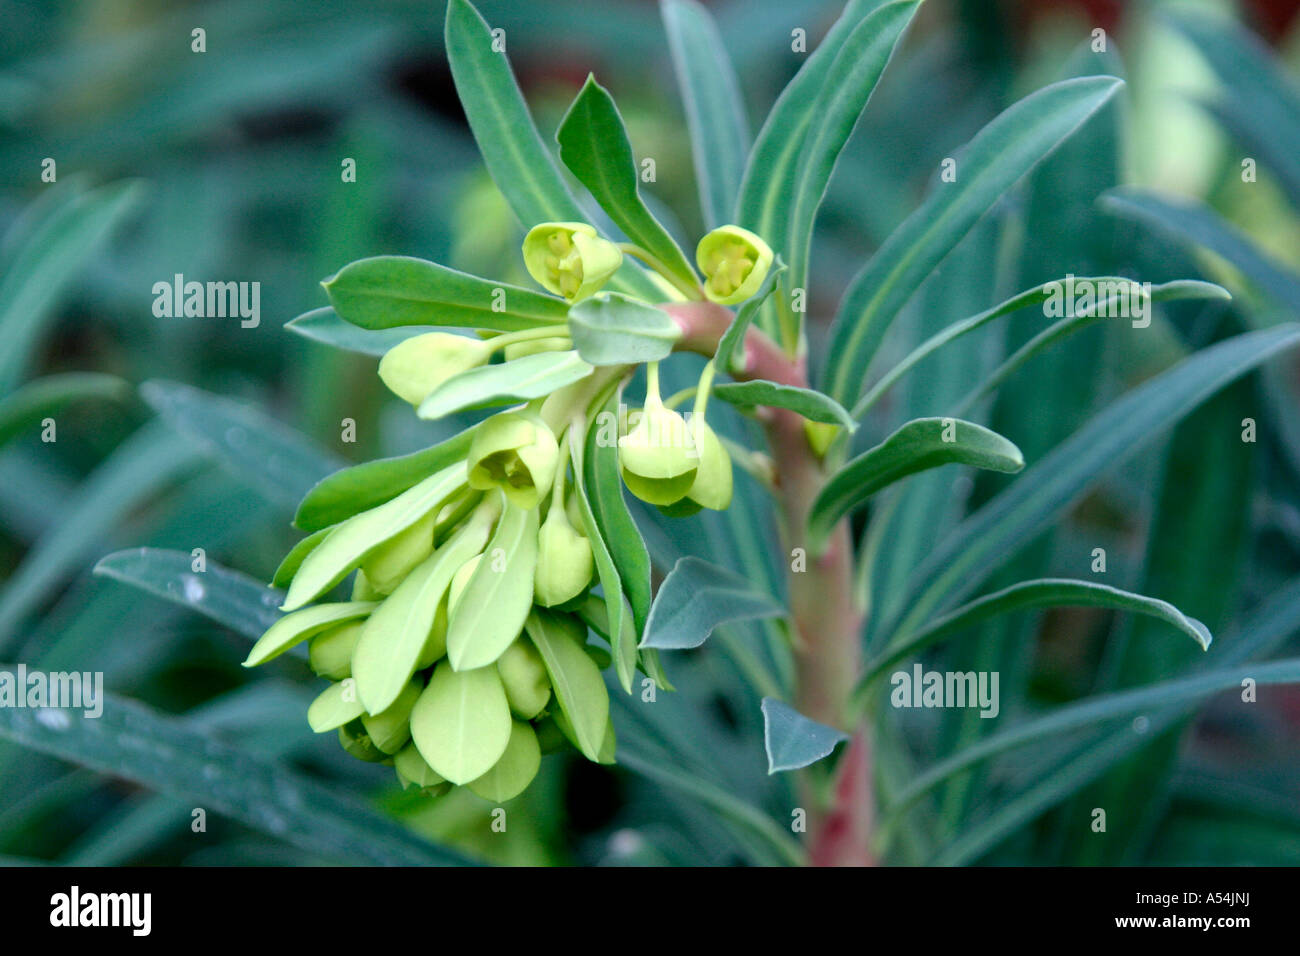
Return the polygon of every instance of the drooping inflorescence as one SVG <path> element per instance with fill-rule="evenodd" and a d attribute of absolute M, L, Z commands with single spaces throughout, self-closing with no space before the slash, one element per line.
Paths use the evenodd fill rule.
<path fill-rule="evenodd" d="M 518 400 L 434 449 L 427 470 L 381 496 L 370 496 L 294 548 L 275 577 L 287 590 L 282 617 L 256 643 L 245 664 L 257 666 L 308 640 L 310 667 L 331 683 L 310 706 L 307 719 L 315 732 L 335 731 L 346 751 L 362 760 L 392 764 L 401 782 L 438 794 L 460 785 L 498 803 L 522 793 L 537 772 L 542 754 L 570 745 L 593 761 L 613 762 L 615 742 L 603 669 L 611 666 L 629 693 L 638 668 L 660 687 L 668 688 L 655 651 L 638 647 L 649 588 L 648 567 L 629 566 L 615 537 L 619 520 L 629 521 L 619 486 L 673 516 L 729 506 L 732 490 L 732 460 L 705 418 L 714 367 L 706 365 L 690 415 L 681 414 L 659 394 L 658 361 L 648 361 L 644 408 L 622 414 L 622 389 L 641 362 L 611 362 L 591 337 L 626 334 L 618 310 L 647 307 L 645 300 L 609 295 L 576 348 L 572 323 L 541 323 L 511 331 L 477 328 L 478 337 L 437 330 L 413 335 L 385 352 L 378 369 L 382 383 L 426 418 Z M 542 287 L 571 305 L 589 299 L 620 269 L 624 251 L 584 223 L 560 222 L 535 225 L 523 243 L 524 264 Z M 734 226 L 706 235 L 697 258 L 705 274 L 698 296 L 732 304 L 754 294 L 773 259 L 762 239 Z M 330 597 L 351 576 L 347 601 Z"/>

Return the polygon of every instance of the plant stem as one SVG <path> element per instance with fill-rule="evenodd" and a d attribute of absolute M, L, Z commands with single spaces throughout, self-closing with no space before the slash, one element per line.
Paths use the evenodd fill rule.
<path fill-rule="evenodd" d="M 848 523 L 842 519 L 830 536 L 825 550 L 818 556 L 808 556 L 803 538 L 809 507 L 828 478 L 824 464 L 808 444 L 802 417 L 785 409 L 763 408 L 758 416 L 765 429 L 775 468 L 775 488 L 789 568 L 788 583 L 794 632 L 796 679 L 794 707 L 811 719 L 848 731 L 852 737 L 834 772 L 829 794 L 823 796 L 812 787 L 811 773 L 805 772 L 802 791 L 808 816 L 809 860 L 817 865 L 868 865 L 874 862 L 870 849 L 874 807 L 871 779 L 870 738 L 866 723 L 848 727 L 850 698 L 861 670 L 861 637 L 865 614 L 854 598 L 854 559 Z M 751 328 L 745 338 L 737 379 L 762 379 L 807 388 L 806 368 L 802 357 L 791 357 L 759 329 Z M 664 304 L 683 332 L 678 348 L 712 356 L 721 337 L 735 316 L 728 310 L 709 302 Z"/>

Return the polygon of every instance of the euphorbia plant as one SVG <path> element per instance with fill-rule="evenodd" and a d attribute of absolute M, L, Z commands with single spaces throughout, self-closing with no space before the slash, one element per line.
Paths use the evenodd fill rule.
<path fill-rule="evenodd" d="M 1110 408 L 959 527 L 918 569 L 908 594 L 874 630 L 881 638 L 863 662 L 866 599 L 856 582 L 871 549 L 854 547 L 848 517 L 876 493 L 913 473 L 951 463 L 1014 474 L 1027 464 L 1012 441 L 955 415 L 917 419 L 865 443 L 867 414 L 897 380 L 932 352 L 989 323 L 1060 293 L 1048 282 L 944 329 L 877 377 L 867 373 L 891 323 L 930 274 L 1000 197 L 1115 94 L 1122 83 L 1104 75 L 1054 84 L 1009 107 L 970 142 L 945 178 L 863 267 L 838 306 L 823 361 L 810 361 L 806 328 L 813 225 L 832 170 L 919 3 L 852 1 L 773 107 L 751 148 L 728 66 L 703 8 L 673 0 L 665 13 L 687 104 L 706 227 L 691 256 L 645 205 L 630 143 L 610 94 L 589 78 L 557 130 L 559 164 L 536 131 L 498 42 L 467 0 L 451 0 L 447 16 L 447 51 L 464 108 L 487 165 L 522 227 L 522 262 L 542 291 L 469 275 L 421 259 L 387 256 L 350 263 L 324 284 L 331 308 L 312 317 L 314 337 L 354 341 L 355 330 L 414 329 L 382 356 L 378 377 L 423 420 L 503 405 L 460 434 L 414 455 L 358 465 L 327 477 L 303 499 L 295 523 L 309 535 L 286 556 L 272 583 L 287 588 L 283 616 L 262 636 L 246 663 L 259 664 L 308 639 L 313 670 L 331 682 L 307 714 L 316 731 L 336 731 L 345 749 L 364 760 L 391 762 L 402 781 L 436 794 L 461 784 L 494 802 L 510 799 L 529 785 L 544 752 L 571 746 L 594 762 L 618 760 L 604 667 L 628 693 L 642 680 L 669 689 L 658 650 L 699 646 L 719 623 L 763 616 L 783 617 L 795 670 L 788 701 L 764 700 L 769 771 L 805 770 L 808 858 L 817 863 L 871 863 L 877 848 L 870 741 L 887 669 L 989 616 L 1029 607 L 1082 604 L 1152 615 L 1208 647 L 1209 631 L 1165 602 L 1087 581 L 1040 578 L 960 604 L 1025 536 L 1044 526 L 1100 472 L 1226 383 L 1297 340 L 1291 327 L 1242 336 L 1203 352 Z M 730 570 L 686 558 L 652 591 L 651 559 L 623 490 L 676 521 L 732 503 L 733 463 L 750 470 L 771 491 L 789 569 L 784 607 Z M 1105 276 L 1073 280 L 1097 292 L 1008 358 L 964 407 L 1051 344 L 1109 315 L 1118 299 L 1224 298 L 1219 287 L 1192 281 L 1150 286 Z M 711 397 L 753 415 L 767 447 L 730 446 L 709 422 Z M 695 387 L 665 397 L 659 367 L 687 351 L 707 359 Z M 570 189 L 561 163 L 615 227 L 606 233 Z M 924 777 L 897 801 L 902 813 L 935 782 Z M 640 409 L 623 412 L 643 370 Z"/>

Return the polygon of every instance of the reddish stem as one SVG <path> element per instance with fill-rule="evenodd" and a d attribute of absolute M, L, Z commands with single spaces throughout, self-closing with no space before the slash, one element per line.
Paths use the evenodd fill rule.
<path fill-rule="evenodd" d="M 828 478 L 823 463 L 807 442 L 803 417 L 782 408 L 761 408 L 760 415 L 772 453 L 786 554 L 791 555 L 788 577 L 792 619 L 795 626 L 796 708 L 808 717 L 833 727 L 844 727 L 847 704 L 861 669 L 860 637 L 865 616 L 853 596 L 853 553 L 847 520 L 838 523 L 821 555 L 806 557 L 807 569 L 794 572 L 793 549 L 806 550 L 803 537 L 809 507 Z M 822 806 L 805 780 L 804 797 L 809 804 L 809 854 L 814 865 L 869 865 L 874 862 L 869 849 L 874 808 L 868 727 L 852 727 L 853 739 L 837 767 L 830 804 Z M 741 369 L 732 372 L 738 380 L 762 379 L 798 387 L 808 387 L 804 358 L 791 358 L 762 331 L 752 327 L 746 335 Z M 684 333 L 677 347 L 711 357 L 734 316 L 730 311 L 707 301 L 663 305 Z"/>

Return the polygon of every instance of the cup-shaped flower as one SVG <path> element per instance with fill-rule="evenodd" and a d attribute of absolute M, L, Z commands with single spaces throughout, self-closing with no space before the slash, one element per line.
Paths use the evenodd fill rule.
<path fill-rule="evenodd" d="M 554 435 L 539 415 L 526 409 L 498 414 L 484 421 L 475 431 L 467 458 L 469 487 L 481 490 L 501 488 L 509 500 L 519 508 L 534 509 L 552 486 L 558 462 L 558 444 Z"/>
<path fill-rule="evenodd" d="M 686 498 L 705 508 L 716 510 L 724 510 L 730 506 L 733 490 L 732 464 L 728 452 L 714 431 L 704 420 L 702 416 L 696 415 L 691 420 L 692 433 L 698 454 L 698 468 L 695 479 Z"/>
<path fill-rule="evenodd" d="M 538 533 L 538 557 L 534 574 L 534 600 L 540 605 L 550 607 L 565 603 L 582 593 L 590 582 L 594 571 L 594 557 L 589 540 L 572 526 L 564 508 L 553 504 Z"/>
<path fill-rule="evenodd" d="M 704 290 L 708 300 L 724 305 L 738 304 L 753 296 L 761 286 L 773 262 L 773 252 L 764 240 L 752 232 L 735 225 L 727 225 L 716 228 L 703 237 L 697 246 L 696 255 L 697 264 L 705 277 Z"/>
<path fill-rule="evenodd" d="M 624 482 L 632 493 L 642 500 L 655 505 L 669 505 L 683 498 L 691 489 L 700 462 L 689 428 L 680 414 L 664 407 L 656 394 L 651 394 L 640 418 L 628 433 L 619 439 L 619 461 Z"/>
<path fill-rule="evenodd" d="M 380 362 L 378 372 L 381 379 L 390 390 L 405 401 L 418 407 L 428 395 L 450 378 L 487 362 L 493 350 L 487 342 L 458 334 L 439 332 L 429 332 L 406 339 L 386 352 Z"/>
<path fill-rule="evenodd" d="M 581 222 L 546 222 L 533 227 L 526 236 L 523 245 L 523 254 L 526 267 L 532 277 L 547 290 L 572 302 L 585 298 L 603 286 L 622 264 L 622 252 L 615 244 L 600 237 L 594 227 Z"/>

